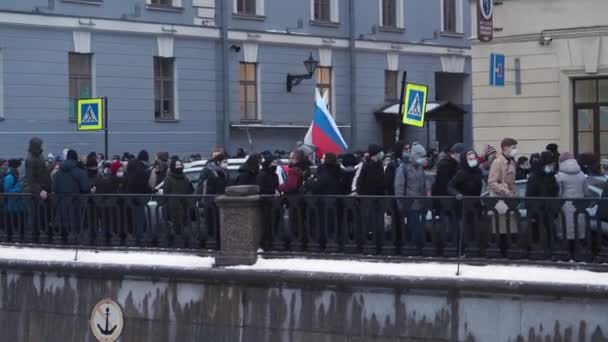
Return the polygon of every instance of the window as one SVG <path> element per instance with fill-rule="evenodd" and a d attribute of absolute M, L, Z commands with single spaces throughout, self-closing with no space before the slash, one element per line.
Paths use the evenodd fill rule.
<path fill-rule="evenodd" d="M 238 14 L 251 15 L 256 15 L 256 0 L 237 0 L 237 12 Z"/>
<path fill-rule="evenodd" d="M 240 62 L 240 105 L 241 121 L 254 121 L 259 119 L 258 114 L 258 98 L 257 94 L 258 90 L 257 77 L 257 63 L 252 63 Z"/>
<path fill-rule="evenodd" d="M 177 0 L 146 0 L 147 4 L 153 7 L 162 8 L 170 8 L 181 7 L 181 1 Z"/>
<path fill-rule="evenodd" d="M 88 98 L 92 97 L 92 54 L 69 53 L 68 59 L 69 69 L 69 118 L 71 121 L 75 121 L 77 116 L 77 100 L 80 98 Z"/>
<path fill-rule="evenodd" d="M 331 21 L 331 0 L 313 0 L 314 2 L 314 20 L 319 21 Z"/>
<path fill-rule="evenodd" d="M 155 97 L 154 95 L 155 117 L 156 120 L 175 120 L 175 99 L 174 70 L 174 58 L 154 57 L 154 85 Z"/>
<path fill-rule="evenodd" d="M 443 32 L 457 32 L 457 28 L 456 1 L 458 0 L 443 0 Z"/>
<path fill-rule="evenodd" d="M 321 97 L 325 95 L 328 100 L 327 106 L 330 113 L 334 114 L 332 108 L 332 67 L 326 67 L 318 66 L 315 72 L 316 74 L 316 87 L 321 95 Z"/>
<path fill-rule="evenodd" d="M 382 27 L 397 28 L 397 0 L 382 0 L 382 24 L 381 22 Z"/>
<path fill-rule="evenodd" d="M 398 71 L 385 70 L 385 102 L 390 103 L 398 102 L 400 100 L 399 96 L 398 87 Z"/>
<path fill-rule="evenodd" d="M 608 157 L 608 79 L 579 79 L 574 81 L 574 133 L 575 137 L 574 141 L 576 153 L 591 153 L 604 158 Z"/>

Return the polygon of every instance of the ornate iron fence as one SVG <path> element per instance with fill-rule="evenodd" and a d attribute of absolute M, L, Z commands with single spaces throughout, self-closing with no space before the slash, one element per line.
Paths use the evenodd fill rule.
<path fill-rule="evenodd" d="M 219 225 L 219 215 L 213 197 L 199 196 L 167 195 L 55 195 L 45 200 L 26 194 L 2 194 L 0 202 L 0 242 L 11 243 L 44 244 L 75 246 L 119 247 L 137 246 L 141 247 L 185 249 L 218 249 Z"/>

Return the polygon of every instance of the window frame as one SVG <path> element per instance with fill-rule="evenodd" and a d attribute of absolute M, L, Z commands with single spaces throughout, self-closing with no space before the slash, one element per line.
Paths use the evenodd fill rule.
<path fill-rule="evenodd" d="M 258 7 L 257 1 L 260 1 L 258 0 L 235 0 L 236 4 L 235 10 L 234 13 L 238 15 L 247 16 L 254 16 L 258 15 L 257 10 L 257 5 Z M 247 7 L 252 7 L 247 11 L 243 11 L 239 9 L 240 5 L 242 4 L 246 4 L 249 3 L 249 6 L 244 6 Z"/>
<path fill-rule="evenodd" d="M 148 9 L 155 10 L 160 10 L 179 11 L 183 9 L 182 4 L 182 0 L 146 0 L 146 6 Z M 170 4 L 165 4 L 159 3 L 163 1 L 168 1 L 169 3 Z M 154 2 L 160 2 L 158 3 L 152 3 Z"/>
<path fill-rule="evenodd" d="M 608 107 L 608 100 L 604 101 L 600 101 L 600 89 L 599 84 L 600 80 L 608 80 L 608 77 L 583 77 L 581 78 L 573 78 L 572 81 L 573 129 L 573 141 L 574 151 L 577 156 L 580 153 L 579 148 L 578 110 L 592 109 L 593 115 L 593 131 L 593 149 L 592 153 L 602 158 L 608 156 L 608 150 L 602 155 L 601 146 L 601 132 L 608 133 L 608 130 L 602 130 L 601 128 L 600 107 Z M 588 81 L 591 80 L 595 82 L 595 102 L 576 102 L 576 81 Z"/>
<path fill-rule="evenodd" d="M 399 90 L 399 70 L 390 70 L 386 69 L 388 70 L 384 70 L 384 85 L 385 89 L 384 93 L 385 97 L 385 103 L 394 103 L 400 101 Z M 394 96 L 392 99 L 389 95 L 389 90 L 386 86 L 391 85 L 394 87 Z M 388 75 L 394 76 L 393 82 L 389 82 Z"/>
<path fill-rule="evenodd" d="M 93 78 L 94 74 L 94 68 L 93 64 L 94 62 L 93 53 L 88 53 L 68 52 L 68 99 L 75 113 L 68 113 L 68 120 L 72 122 L 77 122 L 77 100 L 80 98 L 90 98 L 94 96 L 94 82 Z M 88 57 L 88 74 L 76 74 L 72 73 L 72 65 L 71 61 L 73 56 Z M 76 93 L 82 94 L 81 83 L 83 81 L 87 82 L 87 78 L 89 83 L 89 95 L 72 95 L 72 82 L 75 81 L 76 85 Z"/>
<path fill-rule="evenodd" d="M 339 0 L 310 0 L 310 20 L 312 25 L 326 26 L 329 27 L 338 27 L 340 19 L 339 8 Z M 327 16 L 317 16 L 317 8 L 321 9 L 324 8 L 323 3 L 327 2 Z"/>
<path fill-rule="evenodd" d="M 463 0 L 441 0 L 440 7 L 441 5 L 441 33 L 445 35 L 456 35 L 460 36 L 464 34 L 464 13 Z M 453 1 L 454 5 L 454 29 L 453 31 L 446 27 L 446 20 L 447 16 L 446 9 L 446 1 Z"/>
<path fill-rule="evenodd" d="M 315 89 L 319 90 L 320 94 L 323 98 L 324 92 L 320 90 L 328 90 L 328 109 L 331 114 L 335 117 L 334 91 L 333 87 L 334 81 L 333 75 L 334 69 L 332 66 L 318 66 L 315 72 Z M 318 78 L 324 78 L 319 73 L 323 70 L 328 70 L 328 76 L 327 74 L 328 82 L 326 83 L 320 83 Z"/>
<path fill-rule="evenodd" d="M 259 71 L 260 65 L 256 62 L 249 62 L 241 61 L 239 64 L 239 114 L 241 122 L 253 122 L 260 121 L 260 95 L 259 82 L 260 76 Z M 249 101 L 247 97 L 247 87 L 254 86 L 254 91 L 255 101 Z M 253 80 L 246 79 L 248 72 L 247 67 L 253 66 Z M 254 113 L 249 113 L 248 106 L 249 103 L 253 103 Z M 244 98 L 240 95 L 244 94 Z M 245 79 L 242 78 L 244 74 Z M 245 68 L 243 73 L 243 67 Z"/>
<path fill-rule="evenodd" d="M 153 67 L 154 114 L 155 121 L 177 121 L 177 107 L 176 84 L 176 61 L 174 57 L 166 57 L 154 56 Z M 165 96 L 165 87 L 166 82 L 171 82 L 170 96 L 171 106 L 171 111 L 168 115 L 164 113 L 163 106 L 165 100 L 170 98 Z M 157 61 L 162 62 L 171 62 L 170 68 L 163 68 L 162 63 L 159 68 L 160 72 L 157 76 Z M 163 76 L 163 70 L 169 69 L 171 73 L 170 77 Z M 157 116 L 156 106 L 157 100 L 159 103 L 159 112 Z M 158 90 L 159 97 L 157 99 L 157 81 L 160 86 Z"/>
<path fill-rule="evenodd" d="M 381 4 L 380 3 L 381 15 L 380 27 L 384 28 L 393 29 L 399 29 L 398 16 L 398 0 L 380 0 Z M 393 9 L 392 13 L 388 10 L 390 6 L 386 3 L 392 3 Z M 387 23 L 387 18 L 393 19 L 391 23 Z"/>

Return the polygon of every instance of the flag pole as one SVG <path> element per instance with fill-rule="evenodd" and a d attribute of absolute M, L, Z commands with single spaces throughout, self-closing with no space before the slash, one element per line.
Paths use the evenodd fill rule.
<path fill-rule="evenodd" d="M 407 75 L 407 71 L 403 71 L 400 92 L 399 108 L 397 116 L 398 118 L 397 126 L 395 134 L 395 141 L 397 141 L 403 138 L 405 133 L 403 130 L 404 125 L 402 123 L 403 118 L 402 117 L 405 93 Z"/>

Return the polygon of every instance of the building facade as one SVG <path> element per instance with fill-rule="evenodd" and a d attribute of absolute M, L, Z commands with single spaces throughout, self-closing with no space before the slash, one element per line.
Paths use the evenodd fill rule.
<path fill-rule="evenodd" d="M 536 1 L 516 0 L 495 1 L 494 12 L 494 39 L 489 43 L 482 43 L 472 38 L 473 68 L 473 122 L 475 146 L 480 147 L 484 144 L 497 144 L 503 136 L 510 136 L 520 141 L 519 150 L 525 154 L 543 151 L 548 143 L 559 143 L 561 151 L 572 151 L 578 153 L 591 153 L 604 157 L 608 156 L 608 66 L 608 28 L 603 14 L 608 8 L 608 3 L 601 0 L 570 1 L 566 0 L 542 0 Z M 490 57 L 492 53 L 506 54 L 505 87 L 489 87 Z M 476 1 L 471 1 L 471 14 L 476 15 Z M 475 20 L 473 20 L 473 36 L 477 33 Z"/>
<path fill-rule="evenodd" d="M 121 0 L 7 0 L 0 4 L 0 154 L 9 156 L 24 149 L 30 137 L 38 136 L 45 140 L 47 152 L 56 152 L 71 146 L 82 152 L 103 150 L 103 132 L 76 132 L 76 98 L 108 97 L 109 152 L 114 154 L 146 148 L 153 152 L 166 151 L 177 154 L 206 153 L 215 146 L 252 148 L 256 150 L 288 150 L 304 136 L 312 118 L 315 87 L 327 93 L 329 107 L 350 147 L 363 148 L 372 142 L 387 140 L 381 121 L 373 113 L 388 103 L 398 101 L 401 73 L 407 71 L 407 81 L 429 85 L 429 101 L 448 101 L 464 108 L 462 139 L 471 140 L 470 102 L 471 68 L 469 42 L 470 14 L 463 0 L 369 0 Z M 287 91 L 287 74 L 307 74 L 303 62 L 311 55 L 319 63 L 314 75 Z M 426 129 L 407 128 L 406 139 L 434 141 L 437 134 Z"/>

